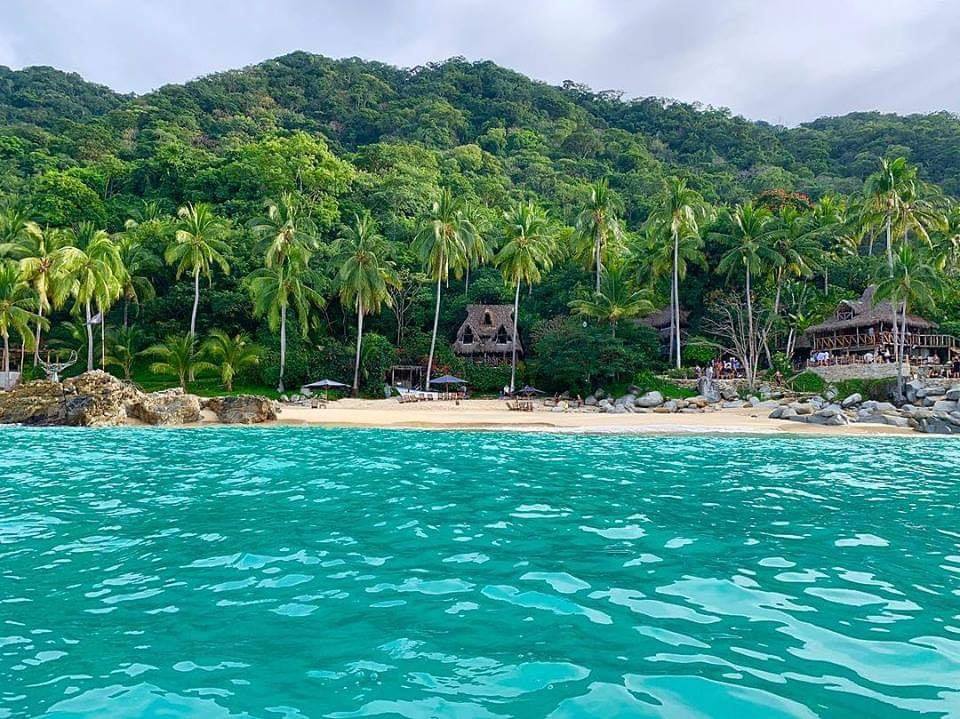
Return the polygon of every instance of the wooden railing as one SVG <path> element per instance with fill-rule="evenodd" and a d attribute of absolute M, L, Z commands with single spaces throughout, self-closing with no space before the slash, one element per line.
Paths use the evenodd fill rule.
<path fill-rule="evenodd" d="M 871 334 L 859 333 L 853 334 L 813 337 L 812 351 L 855 349 L 867 350 L 882 346 L 894 344 L 894 337 L 892 332 L 883 332 Z M 960 343 L 953 335 L 943 334 L 928 334 L 906 333 L 906 343 L 907 347 L 930 348 L 955 348 L 960 347 Z"/>

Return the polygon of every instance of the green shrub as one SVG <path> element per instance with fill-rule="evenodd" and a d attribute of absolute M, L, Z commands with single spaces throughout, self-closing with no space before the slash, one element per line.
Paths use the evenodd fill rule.
<path fill-rule="evenodd" d="M 511 370 L 509 365 L 497 366 L 492 366 L 475 363 L 471 361 L 464 361 L 462 378 L 468 381 L 471 394 L 498 394 L 504 386 L 509 386 Z M 517 378 L 523 376 L 523 364 L 518 361 Z"/>
<path fill-rule="evenodd" d="M 361 353 L 361 389 L 365 395 L 383 398 L 383 388 L 389 368 L 395 363 L 396 351 L 392 344 L 384 337 L 375 333 L 366 333 L 363 338 Z"/>
<path fill-rule="evenodd" d="M 813 372 L 809 371 L 804 371 L 788 381 L 789 386 L 796 392 L 807 393 L 818 393 L 823 392 L 826 386 L 825 382 L 820 376 Z"/>
<path fill-rule="evenodd" d="M 638 373 L 634 376 L 633 383 L 641 393 L 653 391 L 659 391 L 664 397 L 676 399 L 692 397 L 697 395 L 696 391 L 679 386 L 654 374 L 649 371 L 643 371 Z"/>
<path fill-rule="evenodd" d="M 894 395 L 897 380 L 888 378 L 883 379 L 857 379 L 841 381 L 835 384 L 840 399 L 855 393 L 860 393 L 864 400 L 887 401 Z"/>
<path fill-rule="evenodd" d="M 681 350 L 681 356 L 683 364 L 691 366 L 705 366 L 713 361 L 717 354 L 717 350 L 715 346 L 704 338 L 695 336 L 688 339 L 688 340 Z"/>

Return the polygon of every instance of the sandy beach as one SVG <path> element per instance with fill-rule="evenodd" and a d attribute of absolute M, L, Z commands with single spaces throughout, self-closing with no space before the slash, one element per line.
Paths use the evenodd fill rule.
<path fill-rule="evenodd" d="M 297 406 L 283 406 L 277 424 L 341 427 L 452 429 L 609 433 L 722 434 L 775 434 L 854 436 L 922 436 L 913 430 L 873 424 L 852 425 L 833 427 L 768 419 L 769 409 L 727 409 L 700 414 L 604 414 L 572 411 L 558 412 L 538 406 L 534 412 L 509 411 L 504 401 L 476 399 L 459 402 L 443 401 L 402 404 L 394 400 L 341 399 L 319 409 Z M 205 417 L 204 422 L 210 422 L 212 418 Z"/>

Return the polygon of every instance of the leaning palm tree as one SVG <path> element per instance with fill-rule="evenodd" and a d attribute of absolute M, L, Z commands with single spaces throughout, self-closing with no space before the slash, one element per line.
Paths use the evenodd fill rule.
<path fill-rule="evenodd" d="M 248 276 L 247 283 L 252 300 L 255 317 L 266 317 L 270 330 L 280 334 L 280 359 L 278 391 L 284 392 L 283 378 L 285 373 L 288 311 L 292 309 L 296 313 L 303 338 L 309 333 L 311 309 L 323 307 L 324 298 L 315 288 L 320 286 L 322 280 L 318 274 L 309 268 L 306 258 L 297 251 L 289 255 L 284 264 L 258 270 Z"/>
<path fill-rule="evenodd" d="M 173 242 L 166 248 L 165 257 L 167 264 L 176 265 L 176 275 L 178 279 L 185 273 L 192 274 L 194 285 L 194 298 L 189 331 L 190 337 L 196 337 L 196 323 L 200 293 L 200 279 L 201 275 L 212 281 L 212 269 L 216 264 L 226 275 L 230 270 L 227 255 L 230 246 L 222 239 L 225 229 L 223 222 L 217 218 L 210 207 L 203 203 L 185 205 L 178 210 L 178 225 Z"/>
<path fill-rule="evenodd" d="M 906 244 L 901 244 L 894 254 L 892 271 L 881 271 L 874 297 L 875 301 L 890 300 L 894 317 L 900 313 L 900 331 L 898 332 L 894 323 L 894 354 L 897 365 L 897 396 L 902 399 L 904 378 L 903 373 L 906 345 L 908 306 L 919 304 L 930 306 L 935 305 L 935 296 L 941 293 L 943 286 L 943 280 L 935 265 L 925 253 Z"/>
<path fill-rule="evenodd" d="M 605 179 L 601 179 L 591 185 L 589 199 L 577 217 L 576 227 L 587 269 L 595 270 L 595 289 L 599 293 L 604 259 L 608 252 L 612 243 L 619 243 L 623 234 L 622 226 L 619 217 L 622 207 L 611 192 Z"/>
<path fill-rule="evenodd" d="M 292 253 L 312 252 L 317 246 L 316 233 L 316 226 L 303 202 L 291 193 L 283 193 L 279 203 L 269 202 L 265 214 L 251 220 L 248 225 L 253 234 L 265 244 L 265 264 L 267 268 L 284 264 Z"/>
<path fill-rule="evenodd" d="M 686 275 L 689 263 L 705 266 L 705 258 L 702 250 L 701 225 L 707 216 L 707 206 L 700 194 L 688 187 L 685 179 L 670 178 L 666 183 L 658 204 L 648 220 L 647 226 L 648 232 L 658 247 L 667 250 L 667 263 L 662 251 L 656 254 L 654 268 L 662 271 L 668 264 L 671 272 L 671 352 L 674 356 L 677 369 L 681 366 L 679 283 Z"/>
<path fill-rule="evenodd" d="M 87 369 L 92 370 L 94 366 L 94 324 L 101 324 L 101 364 L 105 367 L 105 313 L 120 296 L 125 278 L 125 272 L 117 245 L 105 231 L 97 229 L 92 223 L 84 222 L 68 232 L 67 239 L 68 245 L 60 249 L 60 267 L 55 274 L 57 286 L 54 293 L 55 304 L 62 304 L 68 295 L 74 297 L 74 312 L 83 311 L 87 338 Z M 98 318 L 92 313 L 95 306 Z"/>
<path fill-rule="evenodd" d="M 213 360 L 219 371 L 222 384 L 227 392 L 232 392 L 234 378 L 244 370 L 258 365 L 262 351 L 259 346 L 251 342 L 249 335 L 242 332 L 232 336 L 221 330 L 217 329 L 211 331 L 208 337 L 203 344 L 203 350 L 208 357 Z"/>
<path fill-rule="evenodd" d="M 751 385 L 757 369 L 759 343 L 754 321 L 752 282 L 765 268 L 774 264 L 776 253 L 768 246 L 774 228 L 772 215 L 766 208 L 755 206 L 750 202 L 735 206 L 733 212 L 727 212 L 725 217 L 726 231 L 717 233 L 718 237 L 726 240 L 732 245 L 718 264 L 717 271 L 730 276 L 739 271 L 744 272 L 747 319 L 747 354 L 750 366 L 746 368 Z"/>
<path fill-rule="evenodd" d="M 506 282 L 515 286 L 515 300 L 514 304 L 510 392 L 515 390 L 520 288 L 524 282 L 531 287 L 541 281 L 542 275 L 552 267 L 556 244 L 556 233 L 545 211 L 531 202 L 525 203 L 519 202 L 504 214 L 504 245 L 493 260 L 500 269 Z"/>
<path fill-rule="evenodd" d="M 20 335 L 23 347 L 33 343 L 34 339 L 31 324 L 44 322 L 35 310 L 36 306 L 36 299 L 29 286 L 22 278 L 18 264 L 11 260 L 2 260 L 0 264 L 0 336 L 3 342 L 3 361 L 2 365 L 4 381 L 3 390 L 8 388 L 10 373 L 10 353 L 9 342 L 10 332 L 13 331 Z"/>
<path fill-rule="evenodd" d="M 153 345 L 142 352 L 144 356 L 157 358 L 149 365 L 149 370 L 156 374 L 176 377 L 180 388 L 186 391 L 189 382 L 197 373 L 216 369 L 212 364 L 201 359 L 196 351 L 196 343 L 193 337 L 189 335 L 176 335 L 167 338 L 163 343 Z"/>
<path fill-rule="evenodd" d="M 390 287 L 398 283 L 392 263 L 386 259 L 387 249 L 385 239 L 379 234 L 375 220 L 366 212 L 361 215 L 355 215 L 353 225 L 344 228 L 338 241 L 342 244 L 341 264 L 338 275 L 339 293 L 344 306 L 354 306 L 357 312 L 357 334 L 355 366 L 352 390 L 354 397 L 359 394 L 359 378 L 364 314 L 378 312 L 383 305 L 391 306 L 392 302 Z"/>
<path fill-rule="evenodd" d="M 125 270 L 122 289 L 123 307 L 123 327 L 129 327 L 129 311 L 130 305 L 136 305 L 139 313 L 139 308 L 142 302 L 153 299 L 156 295 L 151 276 L 163 266 L 160 258 L 146 246 L 138 241 L 136 237 L 128 233 L 122 233 L 117 240 L 122 264 Z"/>
<path fill-rule="evenodd" d="M 420 259 L 426 275 L 436 282 L 436 301 L 432 335 L 425 382 L 428 389 L 431 375 L 438 329 L 442 283 L 448 279 L 451 269 L 461 266 L 466 252 L 465 245 L 465 236 L 470 230 L 461 210 L 460 202 L 456 200 L 449 189 L 444 189 L 437 200 L 433 202 L 427 215 L 423 218 L 421 228 L 414 241 L 414 248 Z"/>
<path fill-rule="evenodd" d="M 571 302 L 570 306 L 575 313 L 610 323 L 612 336 L 616 337 L 616 328 L 619 321 L 650 313 L 655 309 L 651 300 L 653 295 L 648 288 L 637 288 L 624 262 L 612 263 L 604 270 L 600 291 L 588 294 Z"/>

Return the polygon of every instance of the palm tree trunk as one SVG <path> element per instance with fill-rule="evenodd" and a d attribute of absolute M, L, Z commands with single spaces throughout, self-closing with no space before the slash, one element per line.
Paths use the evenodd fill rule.
<path fill-rule="evenodd" d="M 129 327 L 128 320 L 129 298 L 124 298 L 123 315 L 123 326 L 125 330 Z"/>
<path fill-rule="evenodd" d="M 469 292 L 470 276 L 470 262 L 468 261 L 466 265 L 465 274 L 465 288 L 464 293 L 466 296 Z"/>
<path fill-rule="evenodd" d="M 285 369 L 286 349 L 286 312 L 287 308 L 285 304 L 281 308 L 280 346 L 280 368 L 278 386 L 278 392 L 283 393 L 284 389 L 283 377 Z"/>
<path fill-rule="evenodd" d="M 36 332 L 35 337 L 35 342 L 33 362 L 33 366 L 36 367 L 39 362 L 39 350 L 41 338 L 42 308 L 42 303 L 38 309 L 38 315 Z"/>
<path fill-rule="evenodd" d="M 514 308 L 513 319 L 514 321 L 511 372 L 510 387 L 510 393 L 513 394 L 515 389 L 516 366 L 517 350 L 518 316 L 521 281 L 518 279 L 516 288 Z"/>
<path fill-rule="evenodd" d="M 359 393 L 359 370 L 361 355 L 361 350 L 363 326 L 363 316 L 364 314 L 362 304 L 358 298 L 357 309 L 358 315 L 357 336 L 355 362 L 355 368 L 353 382 L 353 388 L 352 393 L 355 398 Z"/>
<path fill-rule="evenodd" d="M 424 389 L 429 391 L 430 385 L 430 381 L 433 363 L 438 326 L 441 296 L 441 277 L 438 273 L 437 282 L 437 291 L 435 311 L 431 343 Z"/>
<path fill-rule="evenodd" d="M 595 241 L 595 246 L 594 250 L 595 254 L 596 276 L 595 285 L 595 289 L 598 294 L 600 293 L 602 268 L 601 263 L 601 239 L 598 234 Z"/>
<path fill-rule="evenodd" d="M 199 290 L 200 267 L 196 266 L 194 273 L 194 300 L 191 317 L 190 330 L 190 337 L 193 338 L 196 336 L 196 322 L 200 295 Z"/>
<path fill-rule="evenodd" d="M 94 369 L 94 343 L 93 328 L 91 322 L 92 319 L 90 303 L 88 300 L 85 304 L 86 330 L 87 338 L 87 371 Z"/>
<path fill-rule="evenodd" d="M 101 319 L 100 323 L 101 335 L 101 369 L 105 371 L 105 342 L 106 320 L 104 311 L 98 302 L 97 309 Z"/>
<path fill-rule="evenodd" d="M 744 370 L 748 372 L 748 384 L 753 390 L 754 378 L 754 373 L 756 365 L 756 339 L 754 333 L 751 288 L 751 273 L 748 266 L 746 269 L 746 301 L 748 320 L 748 340 L 747 345 L 749 357 L 747 362 L 748 367 Z"/>
<path fill-rule="evenodd" d="M 892 240 L 891 231 L 891 218 L 888 213 L 886 220 L 886 248 L 888 267 L 892 275 L 893 267 Z"/>
<path fill-rule="evenodd" d="M 9 339 L 8 335 L 5 331 L 3 334 L 3 366 L 4 378 L 3 389 L 10 389 L 11 385 L 10 381 L 9 346 Z"/>
<path fill-rule="evenodd" d="M 674 324 L 671 331 L 673 335 L 675 330 L 676 347 L 676 368 L 681 369 L 681 350 L 680 323 L 679 314 L 680 310 L 679 301 L 679 236 L 674 232 L 674 251 L 673 274 L 673 288 L 672 292 L 674 305 L 672 321 Z"/>

